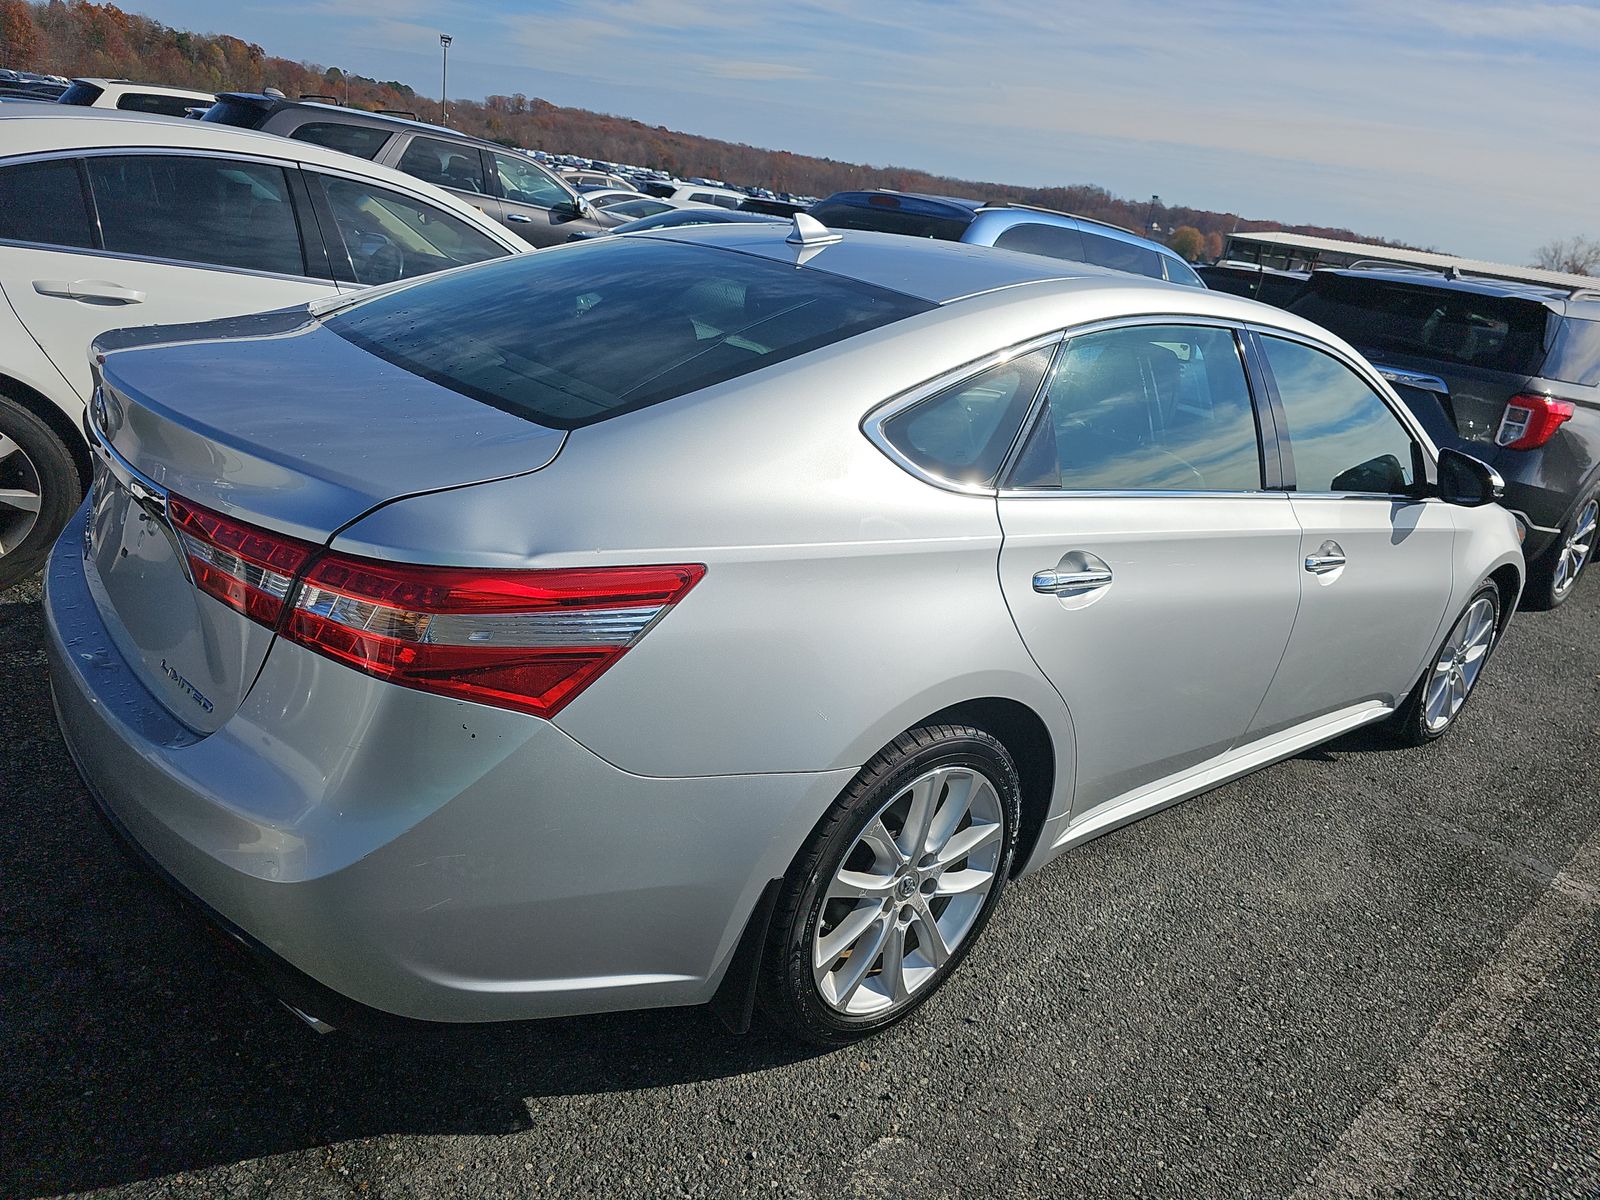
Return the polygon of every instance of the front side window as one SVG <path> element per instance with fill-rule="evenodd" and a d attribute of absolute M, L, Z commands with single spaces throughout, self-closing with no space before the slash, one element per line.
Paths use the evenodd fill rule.
<path fill-rule="evenodd" d="M 513 202 L 548 208 L 571 203 L 571 194 L 534 162 L 517 156 L 495 153 L 493 159 L 501 194 L 504 198 Z"/>
<path fill-rule="evenodd" d="M 414 137 L 397 164 L 397 170 L 438 186 L 465 192 L 483 193 L 485 189 L 479 154 L 475 148 L 431 138 Z"/>
<path fill-rule="evenodd" d="M 307 274 L 299 232 L 284 169 L 255 162 L 185 155 L 120 155 L 87 158 L 88 173 L 100 216 L 105 249 L 110 252 L 298 276 Z"/>
<path fill-rule="evenodd" d="M 366 285 L 391 282 L 506 255 L 509 250 L 459 218 L 425 202 L 374 185 L 317 174 L 311 177 L 322 185 L 350 262 L 355 282 Z"/>
<path fill-rule="evenodd" d="M 1082 233 L 1085 260 L 1099 266 L 1160 279 L 1165 278 L 1161 261 L 1162 255 L 1150 248 L 1085 230 Z"/>
<path fill-rule="evenodd" d="M 299 126 L 290 134 L 291 138 L 326 147 L 367 160 L 373 160 L 393 135 L 384 129 L 331 122 L 313 122 Z"/>
<path fill-rule="evenodd" d="M 1082 335 L 1068 341 L 1046 386 L 1044 405 L 1009 481 L 1009 487 L 1126 491 L 1256 491 L 1262 487 L 1258 434 L 1249 386 L 1233 332 L 1217 327 L 1139 326 Z"/>
<path fill-rule="evenodd" d="M 926 301 L 817 271 L 703 246 L 632 238 L 603 238 L 510 258 L 469 271 L 449 274 L 358 303 L 327 318 L 327 328 L 403 369 L 495 407 L 553 428 L 578 428 L 720 383 L 936 307 Z"/>
<path fill-rule="evenodd" d="M 932 475 L 955 483 L 991 487 L 1047 371 L 1054 348 L 1046 347 L 1009 360 L 923 400 L 882 422 L 882 435 L 912 463 Z"/>
<path fill-rule="evenodd" d="M 0 239 L 77 248 L 92 248 L 94 243 L 90 219 L 81 187 L 76 163 L 68 158 L 12 165 L 0 169 Z"/>
<path fill-rule="evenodd" d="M 1415 480 L 1411 437 L 1379 394 L 1349 367 L 1326 353 L 1303 344 L 1265 335 L 1262 341 L 1288 425 L 1288 438 L 1292 451 L 1297 491 L 1397 495 L 1408 493 Z"/>

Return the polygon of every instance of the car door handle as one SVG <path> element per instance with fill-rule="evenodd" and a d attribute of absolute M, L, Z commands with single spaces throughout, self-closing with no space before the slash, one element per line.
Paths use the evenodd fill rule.
<path fill-rule="evenodd" d="M 129 288 L 109 281 L 90 280 L 61 281 L 57 280 L 37 280 L 33 282 L 34 291 L 42 295 L 91 302 L 105 302 L 125 304 L 142 303 L 146 297 L 145 291 Z"/>
<path fill-rule="evenodd" d="M 1057 595 L 1107 586 L 1113 581 L 1113 575 L 1109 569 L 1096 569 L 1067 571 L 1051 568 L 1033 574 L 1032 585 L 1036 593 Z"/>
<path fill-rule="evenodd" d="M 1320 575 L 1336 571 L 1346 565 L 1347 559 L 1341 547 L 1335 542 L 1330 540 L 1324 542 L 1315 554 L 1309 555 L 1304 559 L 1304 567 L 1307 572 Z"/>
<path fill-rule="evenodd" d="M 514 223 L 532 223 L 532 218 L 527 215 L 519 213 L 509 213 L 506 218 L 507 222 Z"/>

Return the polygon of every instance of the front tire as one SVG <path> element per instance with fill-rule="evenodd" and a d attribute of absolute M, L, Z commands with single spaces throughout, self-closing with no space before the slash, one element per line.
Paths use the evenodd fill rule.
<path fill-rule="evenodd" d="M 1481 671 L 1493 649 L 1500 627 L 1501 603 L 1499 589 L 1491 583 L 1482 585 L 1469 601 L 1408 698 L 1394 718 L 1390 727 L 1394 740 L 1400 745 L 1419 746 L 1435 741 L 1452 727 L 1480 678 Z"/>
<path fill-rule="evenodd" d="M 11 586 L 39 569 L 52 543 L 82 499 L 82 485 L 70 451 L 43 421 L 13 400 L 0 395 L 0 590 Z"/>
<path fill-rule="evenodd" d="M 842 1046 L 895 1024 L 926 1002 L 953 972 L 982 933 L 1003 891 L 1015 851 L 1020 818 L 1020 786 L 1014 760 L 997 738 L 973 726 L 923 726 L 902 735 L 864 767 L 827 814 L 788 873 L 773 918 L 757 997 L 765 1014 L 786 1031 L 820 1046 Z"/>

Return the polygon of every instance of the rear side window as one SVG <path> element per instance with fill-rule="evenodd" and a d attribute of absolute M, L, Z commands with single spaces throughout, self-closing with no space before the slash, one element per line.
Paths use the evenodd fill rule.
<path fill-rule="evenodd" d="M 80 106 L 93 106 L 98 99 L 103 93 L 103 89 L 97 85 L 80 80 L 73 82 L 57 100 L 58 103 Z"/>
<path fill-rule="evenodd" d="M 1185 262 L 1177 258 L 1166 255 L 1159 255 L 1165 271 L 1167 280 L 1184 286 L 1201 287 L 1206 286 L 1195 271 Z"/>
<path fill-rule="evenodd" d="M 483 193 L 485 189 L 480 157 L 476 149 L 432 138 L 414 137 L 397 164 L 398 170 L 439 186 L 468 192 Z"/>
<path fill-rule="evenodd" d="M 298 276 L 307 274 L 297 222 L 289 197 L 287 178 L 282 168 L 245 161 L 182 155 L 99 156 L 86 160 L 107 251 Z"/>
<path fill-rule="evenodd" d="M 315 174 L 311 177 L 321 183 L 337 224 L 338 234 L 347 253 L 354 282 L 369 285 L 391 282 L 506 255 L 507 249 L 457 217 L 424 202 L 375 185 Z M 345 275 L 342 262 L 335 274 Z"/>
<path fill-rule="evenodd" d="M 991 487 L 1044 377 L 1055 348 L 1045 347 L 1005 362 L 923 400 L 883 422 L 882 435 L 913 464 L 932 475 L 957 483 Z"/>
<path fill-rule="evenodd" d="M 1261 337 L 1288 425 L 1297 491 L 1397 495 L 1408 493 L 1414 480 L 1411 437 L 1378 393 L 1344 363 L 1314 348 L 1277 337 Z"/>
<path fill-rule="evenodd" d="M 1159 253 L 1151 249 L 1084 230 L 1082 234 L 1085 260 L 1096 265 L 1159 279 L 1165 278 Z"/>
<path fill-rule="evenodd" d="M 322 146 L 368 160 L 373 160 L 393 135 L 388 131 L 377 128 L 330 122 L 314 122 L 299 126 L 290 134 L 291 138 Z"/>
<path fill-rule="evenodd" d="M 1129 491 L 1256 491 L 1262 487 L 1259 442 L 1252 400 L 1237 343 L 1231 330 L 1210 327 L 1142 326 L 1082 335 L 1067 342 L 1047 386 L 1045 403 L 1010 479 L 1010 487 Z"/>
<path fill-rule="evenodd" d="M 1535 374 L 1542 353 L 1548 310 L 1535 301 L 1418 285 L 1319 273 L 1290 310 L 1324 326 L 1364 351 L 1400 353 L 1522 375 Z"/>
<path fill-rule="evenodd" d="M 76 163 L 68 158 L 0 167 L 0 239 L 79 248 L 93 248 L 94 242 L 89 214 L 85 202 Z"/>
<path fill-rule="evenodd" d="M 185 117 L 191 108 L 203 109 L 209 106 L 209 102 L 185 97 L 145 93 L 126 93 L 118 98 L 116 107 L 120 110 L 180 117 Z"/>
<path fill-rule="evenodd" d="M 242 99 L 231 99 L 223 97 L 210 107 L 201 118 L 205 121 L 243 128 L 259 129 L 275 110 L 271 102 L 254 102 Z"/>
<path fill-rule="evenodd" d="M 1082 237 L 1077 229 L 1037 223 L 1015 225 L 1003 231 L 993 243 L 994 247 L 1079 262 L 1085 261 Z"/>
<path fill-rule="evenodd" d="M 513 414 L 556 428 L 577 428 L 726 381 L 935 307 L 928 302 L 816 271 L 707 247 L 632 238 L 607 238 L 518 256 L 365 300 L 328 318 L 326 327 L 395 365 Z"/>
<path fill-rule="evenodd" d="M 1566 318 L 1559 323 L 1558 331 L 1549 355 L 1540 371 L 1542 377 L 1589 387 L 1600 386 L 1600 321 L 1572 318 Z"/>

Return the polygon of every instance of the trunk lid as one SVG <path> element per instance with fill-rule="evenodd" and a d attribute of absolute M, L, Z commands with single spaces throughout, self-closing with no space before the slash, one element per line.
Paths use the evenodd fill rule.
<path fill-rule="evenodd" d="M 177 718 L 200 733 L 213 732 L 237 710 L 271 644 L 273 631 L 196 589 L 180 537 L 164 510 L 168 494 L 268 532 L 320 546 L 345 525 L 389 500 L 531 472 L 549 464 L 562 445 L 563 434 L 488 406 L 389 364 L 328 331 L 301 309 L 184 327 L 119 332 L 96 342 L 99 382 L 90 417 L 97 444 L 87 551 L 89 586 L 119 648 L 153 693 Z"/>

